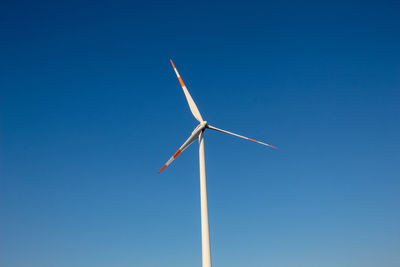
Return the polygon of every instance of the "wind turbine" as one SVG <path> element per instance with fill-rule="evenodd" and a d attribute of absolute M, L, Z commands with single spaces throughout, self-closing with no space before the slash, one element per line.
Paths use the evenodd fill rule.
<path fill-rule="evenodd" d="M 191 111 L 194 117 L 199 121 L 199 125 L 194 130 L 189 138 L 184 143 L 166 163 L 159 171 L 160 174 L 171 162 L 197 139 L 199 140 L 199 156 L 200 178 L 201 213 L 201 224 L 202 246 L 202 267 L 211 267 L 210 241 L 209 234 L 208 208 L 207 201 L 206 175 L 205 168 L 204 139 L 204 132 L 207 128 L 228 134 L 274 148 L 274 146 L 249 138 L 224 130 L 215 127 L 208 124 L 207 121 L 204 121 L 196 105 L 188 91 L 173 62 L 170 60 L 185 95 Z"/>

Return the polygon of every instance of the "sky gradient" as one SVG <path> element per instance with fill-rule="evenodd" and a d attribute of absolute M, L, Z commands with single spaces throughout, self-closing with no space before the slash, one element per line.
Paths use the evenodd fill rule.
<path fill-rule="evenodd" d="M 188 267 L 201 265 L 200 204 L 197 142 L 185 151 L 161 174 L 156 173 L 197 126 L 169 61 L 173 60 L 205 120 L 214 126 L 278 146 L 276 150 L 212 131 L 205 132 L 205 145 L 212 257 L 214 266 L 335 267 L 400 267 L 400 144 L 398 140 L 400 133 L 400 6 L 396 1 L 272 2 L 189 2 L 101 1 L 3 1 L 0 5 L 0 265 L 4 267 L 99 267 L 103 266 Z"/>

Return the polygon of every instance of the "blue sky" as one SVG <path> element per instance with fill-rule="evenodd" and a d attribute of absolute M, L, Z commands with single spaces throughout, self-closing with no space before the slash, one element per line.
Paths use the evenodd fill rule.
<path fill-rule="evenodd" d="M 205 144 L 213 266 L 270 266 L 283 267 L 400 266 L 400 176 L 399 163 L 400 107 L 400 35 L 399 4 L 394 1 L 326 2 L 222 2 L 48 1 L 2 1 L 0 11 L 1 40 L 0 54 L 0 265 L 5 267 L 124 266 L 201 266 L 200 207 L 197 143 L 188 149 L 161 174 L 156 173 L 189 135 L 196 125 L 168 59 L 173 59 L 203 116 L 212 125 L 275 145 L 280 149 L 276 150 L 212 131 L 206 132 Z"/>

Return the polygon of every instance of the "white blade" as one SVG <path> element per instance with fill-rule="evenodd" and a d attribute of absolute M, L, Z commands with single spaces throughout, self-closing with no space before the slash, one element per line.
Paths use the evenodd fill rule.
<path fill-rule="evenodd" d="M 239 135 L 234 133 L 230 132 L 214 127 L 210 125 L 207 125 L 208 128 L 214 130 L 222 132 L 228 134 L 236 136 L 240 138 L 241 138 L 252 141 L 258 143 L 259 143 L 263 145 L 268 146 L 273 148 L 277 148 L 277 147 L 261 142 L 256 140 Z"/>
<path fill-rule="evenodd" d="M 175 153 L 167 162 L 159 171 L 159 173 L 165 169 L 174 159 L 188 147 L 198 138 L 200 131 L 196 131 L 198 132 L 193 133 L 184 143 Z"/>
<path fill-rule="evenodd" d="M 195 118 L 200 122 L 204 121 L 203 120 L 201 115 L 196 105 L 188 91 L 185 85 L 176 68 L 172 60 L 170 60 L 176 74 L 181 85 L 185 95 L 191 111 Z"/>

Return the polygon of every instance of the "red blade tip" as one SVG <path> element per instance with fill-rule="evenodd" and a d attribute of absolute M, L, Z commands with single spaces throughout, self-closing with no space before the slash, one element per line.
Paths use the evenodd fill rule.
<path fill-rule="evenodd" d="M 170 58 L 170 61 L 174 69 L 175 69 L 175 66 L 172 60 Z"/>
<path fill-rule="evenodd" d="M 168 165 L 164 165 L 158 172 L 159 173 L 161 173 L 167 166 Z"/>

